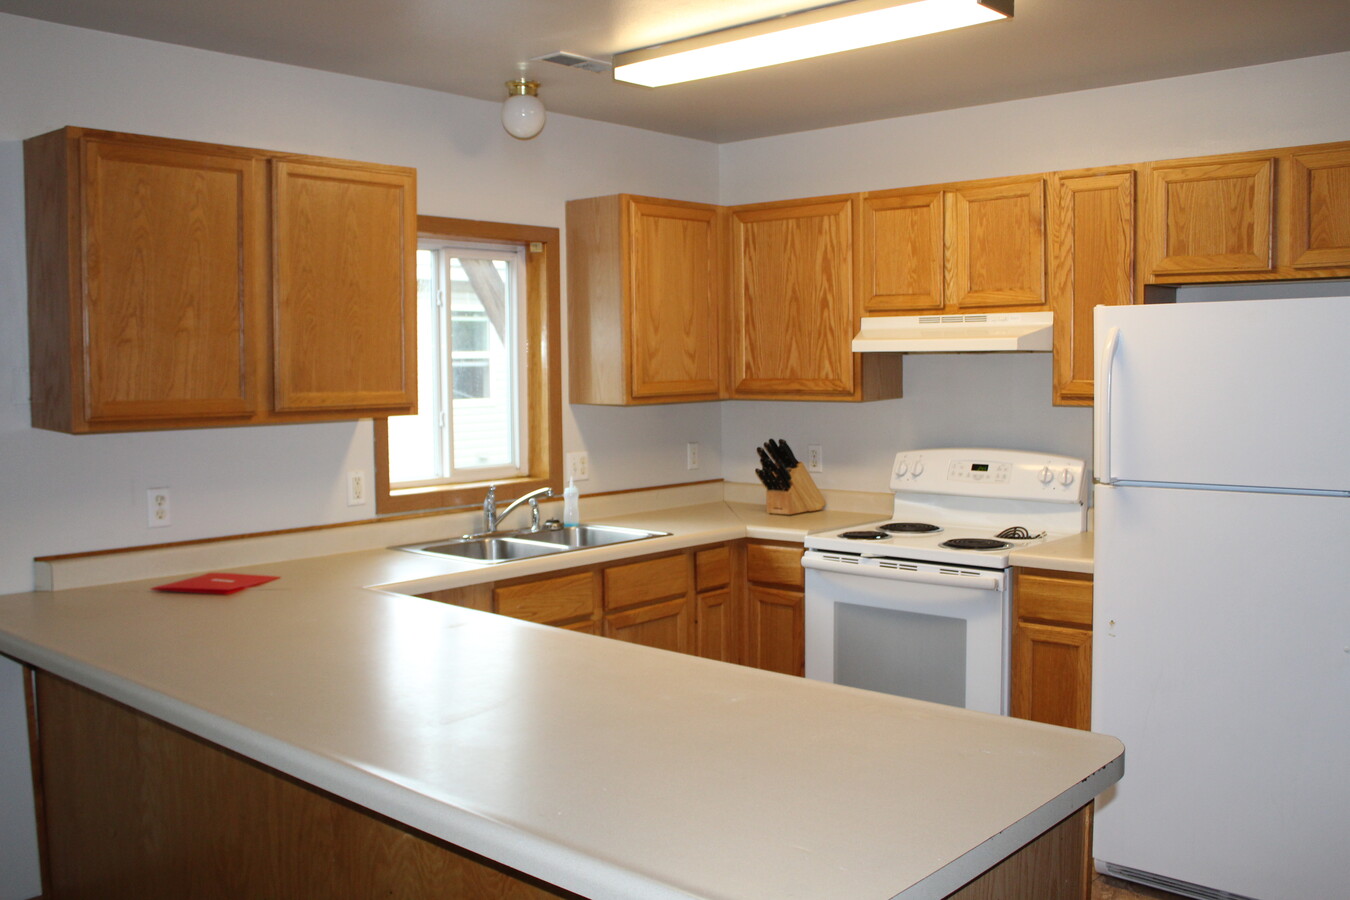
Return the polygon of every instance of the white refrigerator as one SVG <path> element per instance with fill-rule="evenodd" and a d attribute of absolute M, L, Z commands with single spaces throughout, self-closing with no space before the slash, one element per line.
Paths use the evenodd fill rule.
<path fill-rule="evenodd" d="M 1092 730 L 1118 736 L 1126 745 L 1124 779 L 1097 803 L 1094 844 L 1098 870 L 1189 896 L 1213 899 L 1306 900 L 1350 896 L 1350 297 L 1207 302 L 1096 308 L 1097 376 L 1094 446 L 1095 554 Z"/>

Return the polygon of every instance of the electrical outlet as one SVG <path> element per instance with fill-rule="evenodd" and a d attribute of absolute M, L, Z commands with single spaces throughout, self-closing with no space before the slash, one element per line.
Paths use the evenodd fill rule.
<path fill-rule="evenodd" d="M 566 466 L 569 479 L 575 481 L 584 481 L 589 479 L 589 467 L 588 454 L 583 451 L 566 453 Z"/>
<path fill-rule="evenodd" d="M 170 489 L 166 487 L 158 487 L 147 489 L 147 502 L 148 528 L 165 527 L 171 525 Z"/>
<path fill-rule="evenodd" d="M 821 445 L 808 445 L 807 468 L 808 472 L 813 472 L 818 473 L 823 472 L 823 458 Z"/>
<path fill-rule="evenodd" d="M 699 456 L 700 452 L 700 445 L 696 442 L 688 442 L 686 445 L 686 455 L 687 469 L 691 470 L 699 468 L 700 462 Z"/>
<path fill-rule="evenodd" d="M 347 473 L 347 506 L 365 505 L 367 501 L 367 484 L 366 473 L 362 470 L 352 470 Z"/>

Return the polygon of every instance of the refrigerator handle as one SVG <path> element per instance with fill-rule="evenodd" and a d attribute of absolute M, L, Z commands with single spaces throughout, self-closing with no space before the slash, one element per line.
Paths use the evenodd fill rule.
<path fill-rule="evenodd" d="M 1111 468 L 1111 433 L 1114 361 L 1119 347 L 1120 334 L 1117 325 L 1109 329 L 1097 362 L 1098 370 L 1096 374 L 1096 404 L 1094 422 L 1094 465 L 1095 479 L 1098 483 L 1111 484 L 1115 481 Z"/>

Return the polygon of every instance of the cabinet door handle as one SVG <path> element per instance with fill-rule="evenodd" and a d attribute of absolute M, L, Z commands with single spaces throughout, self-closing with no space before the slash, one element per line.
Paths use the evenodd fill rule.
<path fill-rule="evenodd" d="M 1113 326 L 1109 331 L 1097 362 L 1098 368 L 1096 375 L 1097 407 L 1094 422 L 1094 463 L 1095 479 L 1098 483 L 1111 484 L 1116 481 L 1111 471 L 1111 433 L 1114 361 L 1118 351 L 1120 340 L 1119 327 Z"/>

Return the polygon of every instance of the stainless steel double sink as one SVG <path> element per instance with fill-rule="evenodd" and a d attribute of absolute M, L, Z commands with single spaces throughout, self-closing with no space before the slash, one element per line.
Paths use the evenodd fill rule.
<path fill-rule="evenodd" d="M 665 532 L 608 525 L 577 525 L 536 531 L 526 530 L 467 536 L 449 540 L 402 546 L 394 548 L 420 554 L 452 558 L 489 565 L 669 535 Z"/>

